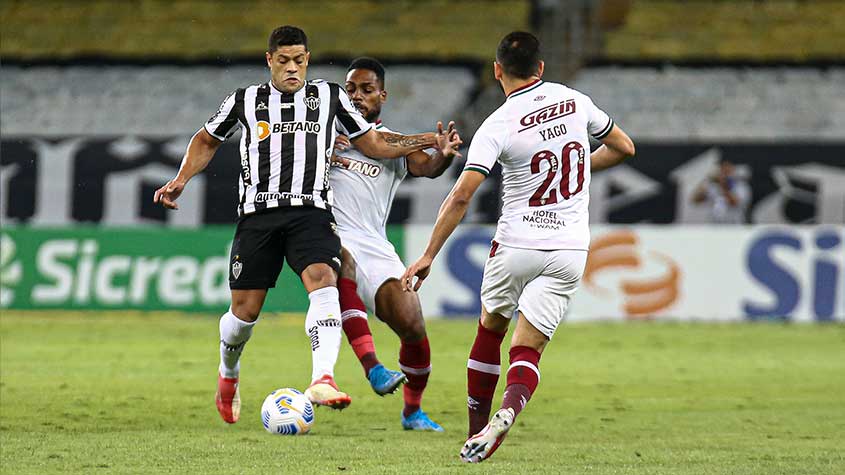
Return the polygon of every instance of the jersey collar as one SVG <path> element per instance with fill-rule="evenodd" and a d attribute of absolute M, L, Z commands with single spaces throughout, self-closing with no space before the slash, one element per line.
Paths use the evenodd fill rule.
<path fill-rule="evenodd" d="M 271 79 L 271 81 L 266 82 L 269 87 L 271 92 L 276 94 L 285 95 L 295 95 L 301 91 L 305 89 L 305 88 L 308 84 L 307 80 L 300 89 L 291 93 L 284 92 L 280 90 L 273 84 Z"/>
<path fill-rule="evenodd" d="M 384 127 L 381 119 L 377 119 L 374 124 L 373 123 L 375 129 L 385 128 Z"/>
<path fill-rule="evenodd" d="M 537 79 L 516 89 L 511 92 L 507 97 L 508 100 L 519 95 L 521 95 L 535 89 L 540 86 L 544 82 L 540 79 Z"/>

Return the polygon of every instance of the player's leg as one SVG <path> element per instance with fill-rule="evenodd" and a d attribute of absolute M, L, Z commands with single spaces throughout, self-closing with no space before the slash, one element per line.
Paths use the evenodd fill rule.
<path fill-rule="evenodd" d="M 240 357 L 247 342 L 250 338 L 266 294 L 266 290 L 262 289 L 252 290 L 232 290 L 232 301 L 230 309 L 221 317 L 219 323 L 220 345 L 220 362 L 218 370 L 218 387 L 215 399 L 218 411 L 225 422 L 234 423 L 239 419 L 240 407 L 240 401 L 238 387 L 240 372 Z"/>
<path fill-rule="evenodd" d="M 369 374 L 369 370 L 380 363 L 377 357 L 373 339 L 367 320 L 367 314 L 366 307 L 358 294 L 356 279 L 356 263 L 353 257 L 346 249 L 341 248 L 341 259 L 342 263 L 338 285 L 342 322 L 342 327 L 348 341 L 364 370 L 365 376 Z"/>
<path fill-rule="evenodd" d="M 420 303 L 417 294 L 412 292 L 404 292 L 398 279 L 390 277 L 378 289 L 375 296 L 376 315 L 390 327 L 400 339 L 399 365 L 407 380 L 403 388 L 404 407 L 402 413 L 402 426 L 408 430 L 420 430 L 443 431 L 442 427 L 432 420 L 421 408 L 422 399 L 431 371 L 431 354 Z"/>
<path fill-rule="evenodd" d="M 540 376 L 538 367 L 540 355 L 548 340 L 548 336 L 542 333 L 526 320 L 522 312 L 518 312 L 519 316 L 512 340 L 510 354 L 510 364 L 507 374 L 507 384 L 501 408 L 493 416 L 485 426 L 467 440 L 461 452 L 461 458 L 466 462 L 477 463 L 489 458 L 497 449 L 511 428 L 516 417 L 530 399 L 538 384 Z"/>
<path fill-rule="evenodd" d="M 238 378 L 240 369 L 240 357 L 247 342 L 251 337 L 253 328 L 256 323 L 267 292 L 265 289 L 241 290 L 231 289 L 232 299 L 230 308 L 220 319 L 219 323 L 220 339 L 220 351 L 221 357 L 219 369 L 220 375 L 227 378 Z"/>
<path fill-rule="evenodd" d="M 510 353 L 510 364 L 507 375 L 507 384 L 501 407 L 486 426 L 477 434 L 467 441 L 461 453 L 462 460 L 469 462 L 480 462 L 491 456 L 501 444 L 520 412 L 525 408 L 537 388 L 540 378 L 539 362 L 542 352 L 563 318 L 572 296 L 577 289 L 586 261 L 586 251 L 567 251 L 548 251 L 544 273 L 527 283 L 519 299 L 519 318 L 512 339 Z"/>
<path fill-rule="evenodd" d="M 486 425 L 489 419 L 492 403 L 500 373 L 500 366 L 501 344 L 507 332 L 510 320 L 499 314 L 490 314 L 482 304 L 482 315 L 479 322 L 475 339 L 472 346 L 467 364 L 467 401 L 469 426 L 468 431 L 469 436 L 476 434 Z"/>
<path fill-rule="evenodd" d="M 231 304 L 229 309 L 219 320 L 220 344 L 220 362 L 218 370 L 218 387 L 215 399 L 218 411 L 225 422 L 234 423 L 239 419 L 240 403 L 238 387 L 240 372 L 240 359 L 245 346 L 251 336 L 267 294 L 267 289 L 273 287 L 283 264 L 283 254 L 278 232 L 274 230 L 274 225 L 264 217 L 256 216 L 247 216 L 239 222 L 233 242 L 230 259 L 230 274 Z"/>
<path fill-rule="evenodd" d="M 541 355 L 550 337 L 536 328 L 533 324 L 529 322 L 524 314 L 520 310 L 517 324 L 512 339 L 509 354 L 510 365 L 507 374 L 507 384 L 503 398 L 501 409 L 509 409 L 513 414 L 514 418 L 524 409 L 537 387 L 540 377 L 539 363 Z"/>
<path fill-rule="evenodd" d="M 305 331 L 310 339 L 312 352 L 312 381 L 305 393 L 313 403 L 339 409 L 347 407 L 351 402 L 351 398 L 339 390 L 334 380 L 334 369 L 341 342 L 342 325 L 338 290 L 336 286 L 338 273 L 340 269 L 340 240 L 333 230 L 334 220 L 330 212 L 314 208 L 295 210 L 286 229 L 285 254 L 292 269 L 300 276 L 309 298 L 309 306 L 306 316 Z"/>
<path fill-rule="evenodd" d="M 500 245 L 493 241 L 490 253 L 485 265 L 481 291 L 482 314 L 467 364 L 467 400 L 469 427 L 468 434 L 472 435 L 478 432 L 487 424 L 496 387 L 499 378 L 501 346 L 525 280 L 524 274 L 532 275 L 536 272 L 531 269 L 532 259 L 537 260 L 529 256 L 523 257 L 521 250 Z"/>
<path fill-rule="evenodd" d="M 352 348 L 363 368 L 365 375 L 374 391 L 381 396 L 392 393 L 405 381 L 405 375 L 400 372 L 388 369 L 378 360 L 372 334 L 368 325 L 366 307 L 359 293 L 357 282 L 357 263 L 350 252 L 343 248 L 341 252 L 342 262 L 338 287 L 340 295 L 341 314 L 343 325 L 343 330 Z"/>

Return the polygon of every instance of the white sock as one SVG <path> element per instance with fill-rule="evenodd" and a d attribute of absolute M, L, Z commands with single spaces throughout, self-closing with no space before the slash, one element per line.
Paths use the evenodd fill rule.
<path fill-rule="evenodd" d="M 341 343 L 342 325 L 338 291 L 336 287 L 325 287 L 309 293 L 310 304 L 306 317 L 305 330 L 311 341 L 312 353 L 312 382 L 326 374 L 333 376 L 333 371 L 338 355 Z"/>
<path fill-rule="evenodd" d="M 220 350 L 221 360 L 219 368 L 220 375 L 227 378 L 237 378 L 239 375 L 239 360 L 245 344 L 251 336 L 255 322 L 248 322 L 241 320 L 229 310 L 220 319 L 219 325 L 220 335 Z"/>

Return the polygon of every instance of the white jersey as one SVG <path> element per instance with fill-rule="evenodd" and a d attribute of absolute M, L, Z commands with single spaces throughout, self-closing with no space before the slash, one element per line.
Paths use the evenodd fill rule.
<path fill-rule="evenodd" d="M 334 204 L 333 211 L 340 233 L 353 232 L 380 236 L 386 240 L 385 228 L 395 194 L 398 187 L 407 174 L 407 166 L 405 157 L 387 160 L 378 160 L 366 156 L 354 147 L 336 154 L 349 160 L 349 166 L 332 166 L 329 178 L 334 195 Z M 391 132 L 378 121 L 375 125 L 375 131 Z"/>
<path fill-rule="evenodd" d="M 497 161 L 502 164 L 503 182 L 503 206 L 495 237 L 497 242 L 514 247 L 547 250 L 570 249 L 587 250 L 589 246 L 588 214 L 590 174 L 590 153 L 589 134 L 600 140 L 612 130 L 613 122 L 606 113 L 595 106 L 589 97 L 564 85 L 538 80 L 510 93 L 503 105 L 488 117 L 473 137 L 465 170 L 474 170 L 487 175 Z"/>

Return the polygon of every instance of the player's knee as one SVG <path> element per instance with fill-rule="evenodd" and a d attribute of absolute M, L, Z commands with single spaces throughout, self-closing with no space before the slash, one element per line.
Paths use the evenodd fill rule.
<path fill-rule="evenodd" d="M 301 273 L 301 278 L 306 289 L 309 292 L 322 288 L 336 285 L 337 278 L 333 269 L 327 264 L 321 264 L 311 264 Z"/>
<path fill-rule="evenodd" d="M 511 320 L 500 315 L 488 313 L 486 310 L 482 310 L 481 323 L 484 328 L 499 333 L 507 331 Z"/>
<path fill-rule="evenodd" d="M 426 335 L 425 323 L 421 317 L 417 319 L 411 319 L 404 324 L 400 330 L 400 339 L 403 341 L 418 341 L 424 339 Z"/>
<path fill-rule="evenodd" d="M 241 320 L 249 322 L 257 320 L 261 310 L 262 304 L 246 298 L 238 299 L 232 299 L 231 310 L 234 315 Z"/>

